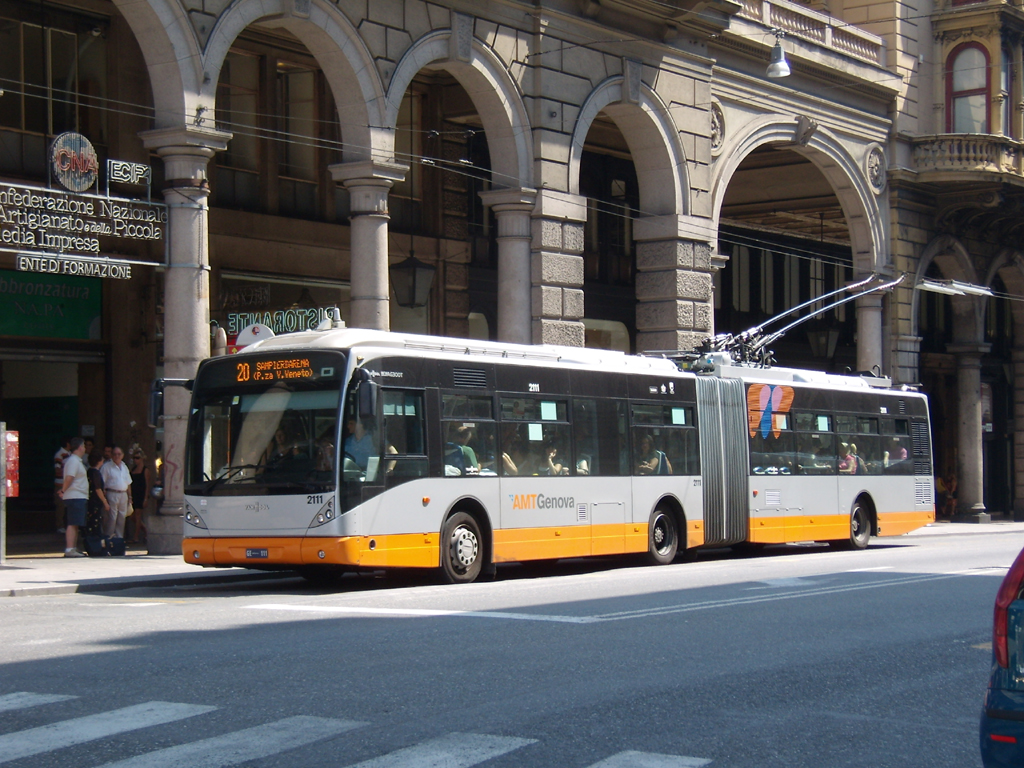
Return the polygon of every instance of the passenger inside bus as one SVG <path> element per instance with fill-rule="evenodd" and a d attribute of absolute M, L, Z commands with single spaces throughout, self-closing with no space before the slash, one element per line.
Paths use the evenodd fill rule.
<path fill-rule="evenodd" d="M 370 457 L 378 455 L 371 431 L 367 429 L 361 421 L 355 418 L 350 418 L 348 422 L 348 434 L 344 443 L 344 451 L 346 456 L 354 461 L 362 471 L 366 471 Z"/>
<path fill-rule="evenodd" d="M 641 437 L 638 449 L 637 474 L 672 474 L 672 469 L 666 454 L 662 451 L 655 448 L 652 436 L 646 433 Z"/>
<path fill-rule="evenodd" d="M 502 426 L 501 439 L 501 453 L 502 471 L 505 476 L 514 476 L 519 475 L 521 465 L 525 475 L 527 454 L 524 442 L 520 434 L 518 424 L 506 424 Z"/>
<path fill-rule="evenodd" d="M 449 433 L 445 446 L 445 476 L 478 475 L 481 470 L 481 465 L 473 446 L 474 430 L 469 424 L 450 424 Z"/>
<path fill-rule="evenodd" d="M 847 474 L 857 474 L 859 470 L 859 466 L 860 460 L 857 454 L 857 447 L 855 443 L 845 443 L 841 443 L 840 458 L 838 468 L 840 473 Z"/>
<path fill-rule="evenodd" d="M 555 444 L 551 443 L 546 446 L 544 450 L 544 464 L 539 469 L 539 474 L 555 476 L 565 475 L 569 475 L 569 471 L 568 467 L 560 455 L 559 449 Z"/>

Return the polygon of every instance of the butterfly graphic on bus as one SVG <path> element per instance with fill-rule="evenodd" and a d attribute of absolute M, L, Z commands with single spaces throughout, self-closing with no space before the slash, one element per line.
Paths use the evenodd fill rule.
<path fill-rule="evenodd" d="M 779 423 L 779 415 L 788 414 L 793 402 L 795 392 L 793 388 L 788 386 L 765 384 L 752 384 L 748 390 L 747 397 L 749 433 L 752 438 L 760 432 L 761 437 L 766 439 L 771 432 L 776 438 L 780 436 L 782 429 Z"/>

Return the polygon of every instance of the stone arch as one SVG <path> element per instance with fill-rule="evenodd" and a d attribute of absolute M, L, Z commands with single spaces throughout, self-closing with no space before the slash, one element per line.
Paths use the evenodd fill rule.
<path fill-rule="evenodd" d="M 914 280 L 914 286 L 923 279 L 933 262 L 939 267 L 945 279 L 952 279 L 978 285 L 978 277 L 969 252 L 960 240 L 950 235 L 941 235 L 930 242 L 923 251 L 918 263 L 918 270 Z M 949 296 L 955 317 L 961 322 L 956 323 L 955 341 L 962 343 L 980 343 L 984 331 L 983 322 L 984 302 L 973 300 L 981 297 L 963 296 Z M 911 313 L 913 337 L 919 335 L 920 290 L 913 290 Z"/>
<path fill-rule="evenodd" d="M 869 273 L 878 271 L 887 265 L 887 235 L 884 216 L 888 213 L 879 208 L 877 198 L 860 166 L 829 129 L 818 126 L 805 145 L 795 144 L 796 123 L 793 118 L 780 115 L 766 115 L 746 126 L 745 130 L 726 142 L 713 169 L 712 188 L 713 229 L 717 232 L 726 191 L 740 163 L 755 149 L 766 144 L 783 144 L 812 162 L 829 182 L 842 208 L 849 228 L 855 273 Z"/>
<path fill-rule="evenodd" d="M 616 123 L 630 149 L 640 188 L 640 208 L 645 214 L 662 215 L 689 214 L 689 184 L 685 153 L 668 109 L 654 91 L 642 85 L 638 103 L 630 103 L 625 97 L 623 75 L 606 79 L 592 91 L 582 106 L 574 129 L 569 160 L 569 193 L 578 195 L 581 163 L 584 144 L 591 125 L 602 110 Z"/>
<path fill-rule="evenodd" d="M 155 108 L 154 122 L 157 129 L 181 126 L 202 105 L 204 98 L 201 94 L 204 77 L 203 61 L 199 43 L 192 27 L 178 0 L 151 0 L 147 2 L 135 2 L 131 0 L 113 0 L 115 6 L 132 30 L 147 65 Z"/>
<path fill-rule="evenodd" d="M 1024 296 L 1024 252 L 1008 248 L 1004 248 L 998 253 L 989 270 L 984 284 L 991 287 L 997 274 L 1002 280 L 1008 293 L 1014 296 Z M 1024 305 L 1018 301 L 1010 301 L 1010 310 L 1012 314 L 1016 346 L 1024 345 Z"/>
<path fill-rule="evenodd" d="M 532 186 L 532 133 L 520 90 L 495 52 L 477 38 L 473 37 L 467 61 L 452 57 L 452 29 L 445 29 L 428 33 L 415 42 L 403 55 L 396 67 L 387 92 L 387 102 L 382 124 L 392 131 L 396 126 L 401 102 L 415 75 L 422 69 L 443 69 L 450 73 L 466 91 L 479 113 L 490 149 L 492 181 L 495 187 L 527 188 Z"/>
<path fill-rule="evenodd" d="M 261 20 L 268 26 L 284 28 L 300 39 L 317 61 L 330 87 L 341 114 L 351 117 L 342 123 L 343 157 L 344 162 L 363 160 L 390 160 L 393 155 L 393 131 L 384 130 L 384 89 L 376 70 L 372 56 L 355 28 L 334 5 L 323 0 L 311 0 L 308 18 L 293 14 L 293 0 L 252 0 L 233 3 L 218 20 L 207 43 L 203 58 L 209 78 L 204 82 L 203 97 L 214 104 L 219 74 L 231 46 L 245 28 Z"/>

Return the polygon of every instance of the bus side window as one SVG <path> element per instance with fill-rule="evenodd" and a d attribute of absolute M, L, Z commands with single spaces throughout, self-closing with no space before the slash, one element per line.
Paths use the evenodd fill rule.
<path fill-rule="evenodd" d="M 424 397 L 422 391 L 392 390 L 383 390 L 384 441 L 383 446 L 384 455 L 382 463 L 386 484 L 390 487 L 418 477 L 426 477 L 429 473 L 429 464 L 426 456 L 424 422 L 425 418 Z"/>

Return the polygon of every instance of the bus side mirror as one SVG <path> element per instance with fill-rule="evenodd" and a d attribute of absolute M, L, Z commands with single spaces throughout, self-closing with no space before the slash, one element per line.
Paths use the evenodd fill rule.
<path fill-rule="evenodd" d="M 359 418 L 375 418 L 377 409 L 376 409 L 378 385 L 372 381 L 367 380 L 360 383 L 358 390 L 358 396 Z"/>
<path fill-rule="evenodd" d="M 163 416 L 163 388 L 159 379 L 153 381 L 149 395 L 149 403 L 147 423 L 148 427 L 155 429 Z"/>
<path fill-rule="evenodd" d="M 153 380 L 151 387 L 148 412 L 147 426 L 156 429 L 163 416 L 163 403 L 164 389 L 169 386 L 180 386 L 191 392 L 195 381 L 194 379 L 175 379 L 159 378 Z"/>

